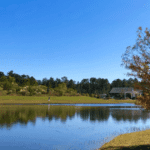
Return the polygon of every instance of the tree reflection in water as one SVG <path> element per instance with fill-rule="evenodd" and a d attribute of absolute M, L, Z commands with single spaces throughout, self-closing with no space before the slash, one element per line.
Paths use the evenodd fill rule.
<path fill-rule="evenodd" d="M 52 105 L 49 104 L 48 106 L 44 105 L 1 105 L 0 108 L 0 126 L 3 127 L 3 126 L 10 127 L 14 124 L 16 123 L 20 123 L 26 125 L 29 121 L 33 123 L 34 124 L 36 120 L 37 117 L 41 117 L 44 121 L 47 117 L 50 122 L 53 119 L 58 120 L 56 119 L 60 119 L 63 123 L 64 122 L 68 119 L 66 118 L 72 119 L 75 115 L 76 114 L 81 117 L 83 121 L 88 120 L 92 121 L 96 121 L 96 120 L 100 122 L 103 121 L 107 121 L 110 115 L 117 121 L 121 120 L 125 121 L 127 120 L 131 122 L 132 121 L 136 122 L 140 119 L 144 121 L 148 118 L 149 118 L 149 114 L 145 111 L 140 110 L 126 109 L 110 109 L 110 107 L 85 107 L 81 106 L 81 107 L 72 106 Z"/>

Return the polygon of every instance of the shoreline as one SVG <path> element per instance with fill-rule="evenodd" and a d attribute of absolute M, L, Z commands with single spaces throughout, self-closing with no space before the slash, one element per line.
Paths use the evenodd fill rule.
<path fill-rule="evenodd" d="M 34 96 L 30 97 L 26 96 L 0 96 L 0 105 L 9 104 L 9 105 L 18 104 L 109 104 L 126 103 L 130 103 L 138 105 L 137 104 L 137 100 L 133 100 L 129 99 L 125 100 L 107 99 L 100 99 L 92 97 L 82 96 L 70 96 L 72 97 L 64 96 L 59 97 L 55 96 L 51 96 L 50 102 L 49 100 L 48 102 L 48 97 L 38 97 Z"/>
<path fill-rule="evenodd" d="M 121 134 L 115 137 L 111 140 L 110 141 L 105 143 L 99 148 L 96 150 L 110 150 L 127 149 L 147 149 L 149 148 L 150 150 L 150 129 L 145 129 L 147 130 L 139 131 L 138 131 L 130 133 Z"/>
<path fill-rule="evenodd" d="M 63 105 L 68 104 L 123 104 L 124 102 L 120 103 L 0 103 L 0 105 L 39 105 L 52 104 L 59 104 L 57 105 L 61 104 L 65 104 Z M 129 103 L 132 104 L 136 104 L 134 103 Z"/>

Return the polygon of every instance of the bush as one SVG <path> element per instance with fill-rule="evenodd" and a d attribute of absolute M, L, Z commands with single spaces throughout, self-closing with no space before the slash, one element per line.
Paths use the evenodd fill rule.
<path fill-rule="evenodd" d="M 8 79 L 4 76 L 3 75 L 0 79 L 0 82 L 6 82 L 7 80 Z"/>
<path fill-rule="evenodd" d="M 25 95 L 28 96 L 30 96 L 30 92 L 26 91 Z"/>
<path fill-rule="evenodd" d="M 27 89 L 30 94 L 29 93 L 30 96 L 34 95 L 34 90 L 30 85 Z"/>
<path fill-rule="evenodd" d="M 7 93 L 7 90 L 5 90 L 1 91 L 1 92 L 3 96 L 7 95 L 8 91 Z"/>
<path fill-rule="evenodd" d="M 12 88 L 12 84 L 7 81 L 8 82 L 5 82 L 3 86 L 3 90 L 10 90 Z"/>
<path fill-rule="evenodd" d="M 3 87 L 0 87 L 0 91 L 3 91 Z"/>
<path fill-rule="evenodd" d="M 87 92 L 86 95 L 87 96 L 89 97 L 89 94 Z"/>
<path fill-rule="evenodd" d="M 20 91 L 20 93 L 23 97 L 24 96 L 26 95 L 26 91 Z"/>
<path fill-rule="evenodd" d="M 90 94 L 90 97 L 94 97 L 94 94 Z"/>
<path fill-rule="evenodd" d="M 12 90 L 8 90 L 7 94 L 11 94 L 12 92 Z"/>
<path fill-rule="evenodd" d="M 81 96 L 81 94 L 80 93 L 76 93 L 76 96 Z"/>
<path fill-rule="evenodd" d="M 97 98 L 99 96 L 96 94 L 94 94 L 94 97 Z"/>
<path fill-rule="evenodd" d="M 19 93 L 21 89 L 22 88 L 18 87 L 16 89 L 16 93 Z"/>
<path fill-rule="evenodd" d="M 16 93 L 16 88 L 12 88 L 11 91 L 12 89 L 12 93 Z"/>
<path fill-rule="evenodd" d="M 47 92 L 45 91 L 40 92 L 43 94 L 47 94 Z"/>

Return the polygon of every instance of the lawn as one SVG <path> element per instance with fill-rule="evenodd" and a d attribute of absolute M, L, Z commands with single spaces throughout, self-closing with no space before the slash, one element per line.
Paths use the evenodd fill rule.
<path fill-rule="evenodd" d="M 0 96 L 0 104 L 47 104 L 52 103 L 50 104 L 54 103 L 53 104 L 59 103 L 57 104 L 62 103 L 71 103 L 69 104 L 78 103 L 134 103 L 137 101 L 135 100 L 123 100 L 107 99 L 100 99 L 92 97 L 82 96 L 52 96 L 50 98 L 50 102 L 48 102 L 48 96 L 43 97 L 41 96 L 42 97 L 32 96 Z"/>

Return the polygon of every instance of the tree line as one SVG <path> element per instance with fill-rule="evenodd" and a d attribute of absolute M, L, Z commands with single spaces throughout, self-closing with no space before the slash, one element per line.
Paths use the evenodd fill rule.
<path fill-rule="evenodd" d="M 58 78 L 55 79 L 51 77 L 49 79 L 45 78 L 41 80 L 36 80 L 33 76 L 25 75 L 26 74 L 21 75 L 14 73 L 12 69 L 6 75 L 2 72 L 0 72 L 0 86 L 1 90 L 5 91 L 5 94 L 10 94 L 15 93 L 13 94 L 30 95 L 37 95 L 46 94 L 58 96 L 66 95 L 75 96 L 79 95 L 90 96 L 94 97 L 96 95 L 103 94 L 107 94 L 108 97 L 109 95 L 110 90 L 114 87 L 134 87 L 134 84 L 139 82 L 136 78 L 132 79 L 132 78 L 127 79 L 129 80 L 123 79 L 124 80 L 118 79 L 117 79 L 111 82 L 113 83 L 109 83 L 108 79 L 100 78 L 95 78 L 93 77 L 89 79 L 82 79 L 81 82 L 77 82 L 72 79 L 68 80 L 69 79 L 65 76 L 60 79 Z"/>

